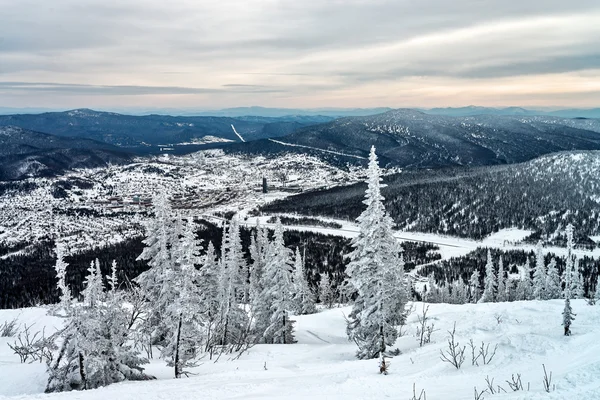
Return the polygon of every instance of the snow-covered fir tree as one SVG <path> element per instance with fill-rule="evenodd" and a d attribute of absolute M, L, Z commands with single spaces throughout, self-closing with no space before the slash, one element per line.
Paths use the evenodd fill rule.
<path fill-rule="evenodd" d="M 122 298 L 113 290 L 108 297 L 101 289 L 101 277 L 96 263 L 92 262 L 86 281 L 83 303 L 75 306 L 65 327 L 55 335 L 61 340 L 61 346 L 57 355 L 48 365 L 48 381 L 45 392 L 52 392 L 91 389 L 126 380 L 143 380 L 152 378 L 143 373 L 142 365 L 148 361 L 139 357 L 138 353 L 128 342 L 131 325 Z"/>
<path fill-rule="evenodd" d="M 501 302 L 508 301 L 507 294 L 505 273 L 503 260 L 502 256 L 500 256 L 498 264 L 497 288 L 497 294 L 496 301 Z"/>
<path fill-rule="evenodd" d="M 219 335 L 221 339 L 221 345 L 239 345 L 247 339 L 250 321 L 248 319 L 248 315 L 244 309 L 239 306 L 239 302 L 243 299 L 244 287 L 241 276 L 241 272 L 244 268 L 245 261 L 243 256 L 239 228 L 239 222 L 237 217 L 233 217 L 227 230 L 224 226 L 219 284 L 220 310 Z"/>
<path fill-rule="evenodd" d="M 529 258 L 527 258 L 525 263 L 522 268 L 521 275 L 520 279 L 517 285 L 515 296 L 515 300 L 530 300 L 532 297 L 532 286 L 530 266 Z"/>
<path fill-rule="evenodd" d="M 377 358 L 386 351 L 386 347 L 394 343 L 398 334 L 395 324 L 404 318 L 406 300 L 399 291 L 406 291 L 404 284 L 398 285 L 400 274 L 399 247 L 392 230 L 393 222 L 382 204 L 380 171 L 374 146 L 370 152 L 367 176 L 367 188 L 364 203 L 367 207 L 357 219 L 359 226 L 359 235 L 352 240 L 353 251 L 348 255 L 350 262 L 347 267 L 348 282 L 356 292 L 356 299 L 349 317 L 347 332 L 350 340 L 354 341 L 358 347 L 357 357 L 361 359 Z M 387 278 L 394 275 L 393 281 Z"/>
<path fill-rule="evenodd" d="M 331 285 L 331 281 L 327 272 L 320 273 L 320 279 L 318 289 L 319 298 L 319 302 L 327 308 L 332 308 L 335 296 Z"/>
<path fill-rule="evenodd" d="M 480 302 L 494 302 L 496 298 L 496 286 L 497 282 L 491 255 L 491 251 L 489 249 L 487 255 L 487 261 L 485 266 L 484 289 Z"/>
<path fill-rule="evenodd" d="M 593 296 L 590 297 L 593 299 L 593 304 L 600 305 L 600 272 L 596 277 L 595 288 Z"/>
<path fill-rule="evenodd" d="M 579 266 L 581 261 L 577 258 L 574 262 L 574 266 L 572 276 L 572 298 L 577 299 L 583 299 L 585 294 L 584 287 L 583 276 Z"/>
<path fill-rule="evenodd" d="M 88 274 L 84 282 L 85 288 L 83 291 L 84 301 L 89 308 L 94 308 L 103 298 L 104 287 L 98 258 L 96 259 L 90 263 L 90 267 L 88 269 Z"/>
<path fill-rule="evenodd" d="M 250 255 L 252 262 L 250 266 L 250 271 L 249 275 L 250 285 L 249 289 L 250 301 L 253 309 L 255 306 L 254 302 L 259 300 L 259 296 L 263 289 L 261 285 L 265 266 L 269 243 L 267 230 L 260 226 L 258 219 L 255 230 L 255 232 L 251 237 L 251 241 L 249 249 Z"/>
<path fill-rule="evenodd" d="M 161 357 L 167 361 L 167 365 L 174 367 L 174 376 L 179 379 L 185 372 L 184 368 L 196 365 L 195 359 L 198 357 L 204 337 L 203 332 L 202 298 L 198 283 L 200 275 L 196 267 L 201 261 L 199 253 L 201 249 L 196 240 L 193 223 L 189 220 L 174 252 L 174 267 L 170 272 L 170 282 L 174 289 L 174 297 L 166 308 L 166 312 L 162 316 L 166 334 L 161 351 Z"/>
<path fill-rule="evenodd" d="M 536 248 L 536 264 L 533 276 L 533 298 L 536 300 L 546 300 L 546 287 L 547 275 L 543 252 L 541 242 L 539 242 Z"/>
<path fill-rule="evenodd" d="M 571 335 L 571 331 L 570 328 L 575 318 L 576 314 L 573 312 L 570 301 L 570 294 L 571 293 L 567 292 L 564 302 L 564 308 L 562 313 L 563 317 L 563 321 L 562 324 L 564 328 L 564 335 L 567 336 Z"/>
<path fill-rule="evenodd" d="M 285 246 L 283 235 L 283 227 L 278 217 L 276 223 L 273 240 L 270 244 L 263 277 L 263 290 L 260 297 L 260 301 L 263 305 L 262 309 L 257 310 L 256 325 L 264 329 L 263 341 L 267 343 L 277 343 L 286 344 L 294 342 L 293 333 L 293 322 L 290 318 L 290 311 L 294 306 L 292 299 L 294 289 L 292 279 L 292 251 Z"/>
<path fill-rule="evenodd" d="M 316 312 L 314 294 L 310 287 L 305 272 L 304 265 L 304 261 L 297 246 L 296 248 L 294 262 L 294 293 L 293 297 L 295 313 L 299 315 L 311 314 Z"/>
<path fill-rule="evenodd" d="M 546 277 L 546 286 L 545 284 L 546 292 L 546 299 L 556 299 L 561 298 L 561 284 L 560 277 L 557 266 L 556 260 L 553 257 L 548 265 Z"/>
<path fill-rule="evenodd" d="M 219 286 L 220 266 L 213 243 L 209 241 L 206 253 L 202 261 L 201 266 L 199 271 L 198 288 L 200 295 L 200 303 L 202 307 L 202 312 L 204 316 L 206 327 L 205 327 L 207 335 L 205 350 L 210 352 L 215 344 L 215 338 L 214 334 L 220 315 L 220 302 L 222 297 L 219 291 Z"/>
<path fill-rule="evenodd" d="M 65 248 L 64 244 L 56 242 L 55 252 L 57 259 L 54 268 L 58 279 L 57 286 L 60 293 L 60 300 L 58 305 L 53 309 L 53 313 L 61 315 L 65 315 L 68 314 L 70 309 L 72 296 L 68 285 L 66 282 L 66 271 L 68 264 L 64 261 L 65 253 Z"/>
<path fill-rule="evenodd" d="M 477 303 L 479 300 L 481 296 L 480 281 L 480 276 L 479 272 L 476 268 L 472 274 L 469 280 L 469 284 L 470 300 L 471 303 Z"/>

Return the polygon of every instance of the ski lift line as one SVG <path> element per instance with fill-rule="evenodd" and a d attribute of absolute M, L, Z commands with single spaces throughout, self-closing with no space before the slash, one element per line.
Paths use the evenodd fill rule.
<path fill-rule="evenodd" d="M 352 155 L 334 151 L 316 148 L 317 147 L 312 147 L 303 145 L 288 143 L 272 139 L 269 138 L 268 140 L 281 145 L 292 147 L 304 148 L 322 152 L 348 157 L 366 160 L 367 158 L 355 155 Z"/>
<path fill-rule="evenodd" d="M 246 142 L 243 137 L 239 134 L 233 124 L 231 124 L 231 126 L 233 130 L 233 131 L 238 137 L 242 142 Z"/>

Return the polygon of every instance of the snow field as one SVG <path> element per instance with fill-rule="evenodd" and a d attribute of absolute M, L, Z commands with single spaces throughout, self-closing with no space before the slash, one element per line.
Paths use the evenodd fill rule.
<path fill-rule="evenodd" d="M 573 337 L 562 336 L 561 315 L 563 300 L 455 305 L 430 304 L 429 315 L 436 328 L 431 343 L 419 348 L 416 338 L 417 316 L 422 311 L 422 303 L 414 303 L 412 312 L 396 344 L 403 354 L 391 359 L 390 375 L 378 375 L 378 360 L 359 361 L 354 356 L 356 345 L 347 341 L 344 316 L 350 313 L 350 307 L 323 310 L 317 314 L 295 317 L 297 345 L 256 345 L 235 361 L 224 355 L 217 363 L 206 360 L 198 367 L 191 370 L 196 375 L 179 380 L 172 379 L 173 371 L 161 360 L 153 360 L 146 371 L 159 379 L 147 382 L 124 382 L 95 390 L 47 395 L 42 393 L 46 382 L 45 366 L 41 364 L 22 364 L 5 344 L 15 339 L 0 337 L 0 398 L 31 399 L 190 399 L 410 399 L 414 382 L 418 393 L 424 388 L 429 400 L 473 399 L 473 387 L 484 390 L 486 375 L 509 392 L 494 395 L 486 394 L 484 399 L 574 399 L 591 400 L 600 398 L 600 306 L 589 306 L 582 300 L 573 300 L 572 304 L 577 317 L 572 328 Z M 440 360 L 440 351 L 447 348 L 447 331 L 451 329 L 456 321 L 456 337 L 462 347 L 472 338 L 477 345 L 490 342 L 490 350 L 498 343 L 497 353 L 489 365 L 471 366 L 471 351 L 467 345 L 465 362 L 460 370 Z M 18 316 L 20 324 L 34 324 L 33 331 L 46 327 L 48 333 L 62 324 L 59 318 L 46 316 L 43 307 L 18 310 L 0 310 L 0 323 Z M 530 391 L 512 392 L 505 381 L 519 373 L 526 391 L 529 382 Z M 549 394 L 543 391 L 543 363 L 552 375 L 552 384 L 557 388 Z"/>

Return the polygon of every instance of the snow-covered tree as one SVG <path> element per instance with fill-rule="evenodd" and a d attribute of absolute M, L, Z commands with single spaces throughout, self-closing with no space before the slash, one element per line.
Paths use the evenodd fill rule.
<path fill-rule="evenodd" d="M 163 318 L 166 333 L 161 352 L 161 357 L 166 360 L 168 365 L 174 367 L 175 378 L 180 378 L 184 373 L 184 368 L 196 365 L 195 360 L 198 356 L 204 336 L 202 330 L 204 323 L 202 298 L 198 283 L 200 275 L 196 267 L 202 261 L 199 255 L 200 247 L 197 242 L 192 221 L 189 221 L 177 245 L 174 258 L 175 267 L 170 270 L 170 280 L 175 292 L 172 301 L 166 308 Z"/>
<path fill-rule="evenodd" d="M 98 258 L 96 260 L 91 262 L 90 266 L 88 269 L 88 274 L 84 282 L 85 288 L 82 293 L 84 297 L 84 303 L 93 309 L 103 298 L 104 287 Z"/>
<path fill-rule="evenodd" d="M 249 250 L 252 263 L 250 266 L 250 285 L 249 289 L 250 301 L 253 310 L 256 308 L 260 308 L 260 304 L 255 303 L 260 301 L 260 295 L 263 290 L 262 283 L 269 244 L 268 234 L 266 229 L 262 228 L 257 219 L 257 223 L 254 235 L 251 236 L 251 242 Z"/>
<path fill-rule="evenodd" d="M 546 294 L 546 287 L 547 275 L 543 252 L 541 242 L 539 242 L 536 248 L 536 265 L 535 270 L 533 276 L 533 298 L 537 300 L 543 300 L 547 299 Z"/>
<path fill-rule="evenodd" d="M 294 342 L 293 333 L 293 322 L 289 316 L 294 305 L 292 299 L 293 290 L 292 273 L 292 261 L 291 250 L 285 247 L 283 236 L 283 227 L 278 217 L 276 223 L 274 237 L 269 247 L 268 255 L 264 273 L 263 285 L 264 289 L 261 295 L 261 302 L 270 308 L 259 310 L 262 315 L 257 315 L 256 323 L 268 324 L 264 330 L 263 339 L 266 343 L 277 343 L 286 344 Z"/>
<path fill-rule="evenodd" d="M 572 276 L 573 277 L 572 282 L 573 282 L 572 289 L 572 298 L 576 299 L 580 299 L 584 298 L 585 292 L 584 287 L 583 276 L 580 269 L 579 264 L 580 266 L 580 260 L 576 259 L 574 263 L 574 268 Z"/>
<path fill-rule="evenodd" d="M 470 297 L 471 303 L 477 303 L 481 296 L 480 281 L 480 276 L 479 272 L 476 268 L 472 274 L 470 278 L 469 283 Z"/>
<path fill-rule="evenodd" d="M 572 310 L 570 302 L 570 298 L 567 292 L 567 296 L 565 299 L 565 303 L 564 308 L 562 313 L 563 317 L 564 334 L 565 336 L 569 336 L 571 334 L 570 327 L 572 325 L 572 321 L 574 320 L 576 315 Z"/>
<path fill-rule="evenodd" d="M 295 313 L 299 315 L 311 314 L 316 312 L 314 294 L 311 289 L 305 274 L 304 265 L 304 261 L 297 247 L 296 248 L 294 262 L 294 293 L 293 297 Z"/>
<path fill-rule="evenodd" d="M 594 294 L 592 298 L 593 300 L 593 304 L 600 305 L 600 275 L 599 273 L 596 277 L 596 280 Z"/>
<path fill-rule="evenodd" d="M 331 281 L 327 272 L 320 273 L 320 280 L 318 289 L 319 293 L 319 300 L 321 304 L 330 309 L 333 305 L 335 295 L 331 286 Z"/>
<path fill-rule="evenodd" d="M 561 284 L 560 277 L 555 259 L 553 257 L 548 265 L 546 280 L 546 286 L 545 284 L 546 292 L 546 299 L 556 299 L 561 298 Z"/>
<path fill-rule="evenodd" d="M 107 279 L 110 286 L 110 291 L 113 293 L 117 290 L 119 283 L 117 275 L 117 269 L 118 269 L 117 265 L 116 260 L 113 260 L 111 266 L 111 275 L 107 275 Z"/>
<path fill-rule="evenodd" d="M 562 276 L 563 280 L 563 298 L 568 299 L 566 298 L 572 299 L 577 291 L 578 281 L 576 266 L 576 258 L 573 252 L 574 248 L 574 239 L 573 241 L 574 228 L 570 223 L 566 228 L 567 244 L 567 254 L 565 264 L 565 270 Z"/>
<path fill-rule="evenodd" d="M 224 227 L 219 284 L 219 294 L 221 306 L 220 312 L 219 333 L 222 345 L 238 345 L 246 341 L 249 327 L 248 314 L 238 305 L 244 296 L 244 292 L 241 275 L 241 272 L 245 263 L 243 256 L 241 242 L 239 234 L 239 222 L 236 216 L 231 221 L 227 231 Z"/>
<path fill-rule="evenodd" d="M 482 296 L 480 300 L 481 303 L 490 302 L 494 302 L 496 298 L 496 284 L 497 282 L 491 255 L 491 251 L 488 249 L 487 256 L 487 261 L 485 267 L 484 287 L 484 291 Z"/>
<path fill-rule="evenodd" d="M 529 257 L 527 258 L 525 264 L 522 269 L 522 273 L 519 281 L 517 285 L 515 297 L 516 300 L 530 300 L 532 296 L 532 286 Z"/>
<path fill-rule="evenodd" d="M 97 264 L 93 262 L 87 276 L 83 303 L 74 307 L 65 327 L 55 335 L 62 341 L 58 355 L 48 364 L 48 373 L 49 377 L 46 392 L 52 392 L 91 389 L 126 380 L 139 380 L 152 378 L 143 373 L 142 365 L 148 361 L 139 357 L 137 351 L 127 344 L 131 326 L 126 309 L 120 296 L 113 292 L 109 297 L 101 291 L 101 278 Z"/>
<path fill-rule="evenodd" d="M 66 282 L 66 271 L 68 264 L 64 261 L 65 253 L 64 244 L 57 242 L 55 249 L 57 259 L 54 267 L 55 269 L 58 281 L 57 283 L 57 287 L 60 292 L 60 301 L 58 305 L 54 310 L 55 313 L 63 313 L 68 314 L 71 306 L 72 298 L 71 292 Z"/>
<path fill-rule="evenodd" d="M 500 302 L 504 302 L 508 300 L 507 296 L 506 283 L 505 273 L 503 260 L 502 256 L 500 256 L 498 264 L 497 288 L 497 296 L 496 301 Z"/>
<path fill-rule="evenodd" d="M 425 300 L 430 303 L 440 303 L 440 296 L 441 294 L 439 288 L 437 288 L 433 272 L 428 275 L 427 291 L 425 294 Z"/>
<path fill-rule="evenodd" d="M 357 357 L 363 359 L 376 358 L 385 352 L 387 346 L 392 345 L 396 340 L 398 332 L 394 325 L 404 317 L 406 300 L 398 291 L 407 291 L 404 284 L 398 284 L 400 273 L 399 247 L 392 230 L 393 222 L 382 204 L 380 171 L 374 146 L 370 152 L 367 176 L 367 188 L 364 203 L 367 207 L 357 219 L 359 226 L 359 235 L 352 240 L 353 251 L 348 255 L 350 262 L 347 267 L 348 282 L 356 292 L 356 297 L 347 328 L 349 339 L 354 341 L 358 347 Z M 389 276 L 394 276 L 394 280 L 388 280 Z"/>

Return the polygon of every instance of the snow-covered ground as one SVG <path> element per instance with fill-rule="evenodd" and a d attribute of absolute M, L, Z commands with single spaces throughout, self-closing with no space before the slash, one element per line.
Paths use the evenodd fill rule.
<path fill-rule="evenodd" d="M 350 308 L 336 308 L 313 315 L 297 317 L 296 336 L 298 343 L 291 345 L 256 345 L 236 361 L 222 359 L 216 363 L 207 361 L 192 371 L 197 375 L 179 380 L 171 379 L 172 371 L 159 360 L 154 360 L 146 370 L 159 378 L 155 382 L 126 382 L 95 390 L 47 395 L 42 394 L 46 378 L 44 365 L 38 364 L 21 364 L 5 343 L 14 339 L 0 338 L 0 398 L 37 399 L 195 399 L 411 399 L 413 382 L 418 391 L 425 389 L 428 400 L 473 399 L 474 386 L 483 391 L 487 376 L 509 393 L 486 394 L 484 399 L 547 399 L 592 400 L 600 397 L 600 306 L 589 306 L 582 300 L 573 301 L 574 310 L 577 314 L 571 337 L 563 337 L 561 323 L 562 300 L 522 302 L 469 305 L 432 304 L 429 312 L 437 330 L 432 335 L 433 342 L 420 348 L 415 337 L 417 317 L 423 304 L 417 302 L 396 345 L 403 353 L 391 360 L 390 375 L 378 375 L 378 360 L 359 361 L 354 358 L 355 346 L 346 340 L 344 314 L 349 314 Z M 447 332 L 456 321 L 457 340 L 464 346 L 472 338 L 477 345 L 483 341 L 499 348 L 490 365 L 472 366 L 468 346 L 466 360 L 460 370 L 440 360 L 440 351 L 446 348 Z M 34 330 L 47 325 L 47 331 L 60 324 L 60 320 L 46 316 L 44 309 L 0 310 L 0 322 L 17 316 L 20 323 L 35 323 Z M 525 391 L 512 392 L 505 381 L 520 373 Z M 553 392 L 543 392 L 543 363 L 552 375 Z"/>

